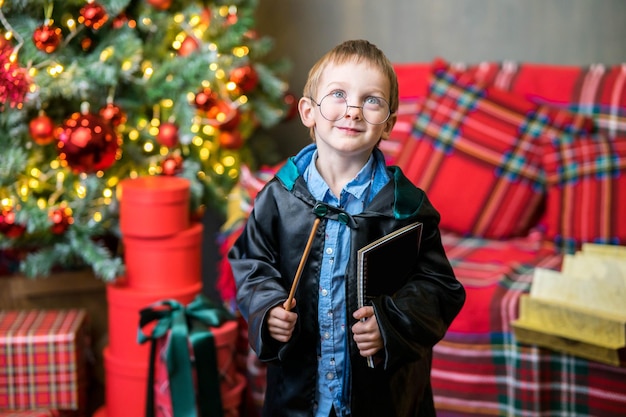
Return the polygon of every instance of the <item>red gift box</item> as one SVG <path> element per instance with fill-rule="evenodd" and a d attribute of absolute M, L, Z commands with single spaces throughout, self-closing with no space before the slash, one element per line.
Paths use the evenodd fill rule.
<path fill-rule="evenodd" d="M 223 410 L 223 417 L 234 417 L 241 400 L 242 392 L 246 385 L 245 377 L 237 372 L 235 365 L 235 346 L 238 333 L 238 323 L 232 320 L 226 322 L 219 327 L 210 329 L 214 337 L 220 385 L 220 393 Z M 164 337 L 159 338 L 156 342 L 156 361 L 154 365 L 154 393 L 155 417 L 173 417 L 169 374 L 167 368 L 166 359 L 170 333 Z M 198 395 L 206 396 L 208 394 L 199 392 Z M 194 380 L 194 386 L 198 382 Z"/>
<path fill-rule="evenodd" d="M 23 410 L 32 409 L 84 411 L 86 404 L 86 359 L 85 355 L 87 339 L 86 328 L 87 315 L 85 310 L 79 309 L 67 310 L 18 310 L 0 311 L 0 410 Z"/>
<path fill-rule="evenodd" d="M 206 297 L 200 295 L 186 307 L 172 300 L 165 300 L 141 310 L 140 327 L 140 343 L 152 341 L 149 368 L 146 417 L 171 417 L 175 415 L 222 415 L 226 417 L 237 417 L 243 390 L 246 385 L 245 377 L 237 372 L 235 364 L 236 341 L 238 336 L 238 322 L 221 306 L 216 306 Z M 154 325 L 149 333 L 144 333 L 150 324 Z M 175 397 L 178 405 L 172 404 Z"/>
<path fill-rule="evenodd" d="M 105 395 L 106 408 L 98 411 L 93 417 L 130 417 L 135 416 L 140 417 L 145 416 L 146 392 L 146 386 L 148 378 L 148 365 L 147 360 L 143 361 L 121 359 L 113 355 L 109 347 L 105 347 L 103 351 L 105 363 L 106 378 Z"/>
<path fill-rule="evenodd" d="M 123 236 L 131 236 L 141 238 L 161 238 L 173 235 L 189 228 L 190 220 L 189 206 L 190 192 L 190 181 L 184 178 L 164 176 L 145 176 L 136 178 L 129 178 L 122 181 L 118 188 L 118 196 L 120 204 L 120 229 Z"/>
<path fill-rule="evenodd" d="M 123 240 L 124 246 L 124 254 L 126 269 L 126 285 L 130 288 L 149 291 L 173 291 L 202 282 L 202 250 L 203 224 L 199 222 L 193 222 L 190 227 L 178 233 L 164 238 L 154 239 L 137 238 L 130 236 L 124 236 Z"/>

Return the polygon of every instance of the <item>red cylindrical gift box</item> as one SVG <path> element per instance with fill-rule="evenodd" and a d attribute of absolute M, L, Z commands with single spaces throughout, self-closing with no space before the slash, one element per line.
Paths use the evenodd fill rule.
<path fill-rule="evenodd" d="M 105 348 L 103 352 L 105 361 L 105 391 L 106 417 L 117 417 L 144 416 L 145 412 L 148 374 L 148 362 L 125 361 L 118 358 L 111 354 L 110 348 Z"/>
<path fill-rule="evenodd" d="M 123 237 L 126 272 L 126 285 L 131 288 L 147 290 L 162 290 L 182 288 L 192 285 L 201 281 L 202 265 L 202 243 L 203 227 L 202 223 L 193 223 L 188 229 L 170 236 L 158 239 L 145 239 L 128 236 Z"/>
<path fill-rule="evenodd" d="M 137 339 L 140 315 L 140 310 L 154 303 L 168 299 L 173 299 L 185 305 L 191 302 L 201 291 L 203 283 L 200 282 L 184 287 L 159 291 L 150 291 L 140 290 L 123 286 L 107 285 L 107 291 L 109 330 L 109 343 L 108 347 L 111 355 L 120 360 L 144 364 L 148 364 L 149 356 L 149 343 L 139 344 Z"/>
<path fill-rule="evenodd" d="M 120 203 L 120 230 L 123 236 L 130 236 L 148 238 L 158 238 L 173 235 L 188 228 L 190 220 L 189 206 L 190 192 L 190 181 L 184 178 L 167 176 L 145 176 L 121 181 L 118 188 L 118 196 Z"/>

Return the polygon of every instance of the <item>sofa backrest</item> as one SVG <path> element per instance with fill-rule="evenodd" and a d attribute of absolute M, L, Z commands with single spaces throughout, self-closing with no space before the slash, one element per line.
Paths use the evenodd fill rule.
<path fill-rule="evenodd" d="M 626 208 L 626 64 L 577 66 L 505 62 L 486 62 L 474 64 L 450 63 L 437 59 L 430 63 L 404 63 L 394 65 L 399 79 L 400 103 L 398 119 L 390 140 L 380 144 L 389 162 L 399 165 L 417 185 L 425 189 L 442 213 L 442 227 L 464 235 L 494 238 L 505 238 L 522 235 L 537 225 L 545 229 L 547 238 L 561 250 L 572 251 L 586 241 L 626 244 L 626 221 L 618 214 Z M 582 208 L 581 201 L 593 201 Z"/>

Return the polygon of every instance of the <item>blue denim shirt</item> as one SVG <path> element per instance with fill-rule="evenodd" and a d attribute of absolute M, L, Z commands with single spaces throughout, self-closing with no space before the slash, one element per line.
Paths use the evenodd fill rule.
<path fill-rule="evenodd" d="M 350 414 L 350 365 L 347 356 L 347 321 L 345 305 L 345 273 L 350 255 L 350 231 L 347 226 L 335 220 L 329 220 L 326 227 L 323 260 L 320 275 L 318 305 L 319 337 L 318 353 L 317 404 L 316 417 L 327 417 L 334 404 L 338 417 Z M 384 161 L 378 161 L 372 156 L 354 179 L 345 186 L 338 199 L 333 194 L 315 166 L 317 155 L 316 151 L 304 174 L 310 192 L 319 201 L 341 208 L 351 214 L 361 213 L 374 196 L 389 180 L 385 167 Z"/>

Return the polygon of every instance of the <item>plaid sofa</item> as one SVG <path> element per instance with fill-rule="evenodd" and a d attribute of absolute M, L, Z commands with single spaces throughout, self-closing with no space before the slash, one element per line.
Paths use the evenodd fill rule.
<path fill-rule="evenodd" d="M 435 348 L 432 378 L 439 416 L 621 416 L 626 414 L 626 368 L 607 365 L 517 342 L 510 323 L 518 317 L 519 296 L 529 292 L 535 267 L 560 269 L 563 254 L 575 252 L 585 242 L 625 245 L 626 237 L 626 165 L 626 64 L 581 67 L 509 62 L 486 62 L 470 65 L 436 59 L 430 63 L 397 64 L 401 99 L 399 114 L 392 140 L 383 145 L 390 162 L 399 165 L 416 184 L 425 189 L 442 215 L 443 242 L 456 273 L 468 291 L 467 303 L 443 340 Z"/>
<path fill-rule="evenodd" d="M 445 337 L 435 348 L 432 379 L 438 415 L 445 417 L 470 416 L 623 416 L 626 412 L 626 367 L 616 367 L 517 342 L 510 323 L 518 317 L 519 296 L 529 292 L 535 267 L 560 269 L 563 255 L 575 251 L 585 242 L 625 245 L 626 237 L 626 153 L 626 64 L 579 66 L 561 66 L 514 62 L 450 63 L 438 58 L 428 63 L 396 64 L 400 90 L 400 110 L 391 139 L 380 144 L 390 164 L 399 165 L 416 184 L 425 190 L 442 215 L 443 241 L 456 274 L 467 289 L 467 302 Z M 231 199 L 233 209 L 221 237 L 224 252 L 236 236 L 258 190 L 273 174 L 272 168 L 254 173 L 243 171 L 241 183 Z M 264 378 L 263 366 L 244 348 L 251 395 L 249 415 L 253 416 L 262 402 Z M 232 303 L 234 292 L 227 262 L 223 262 L 217 287 L 225 300 Z"/>

